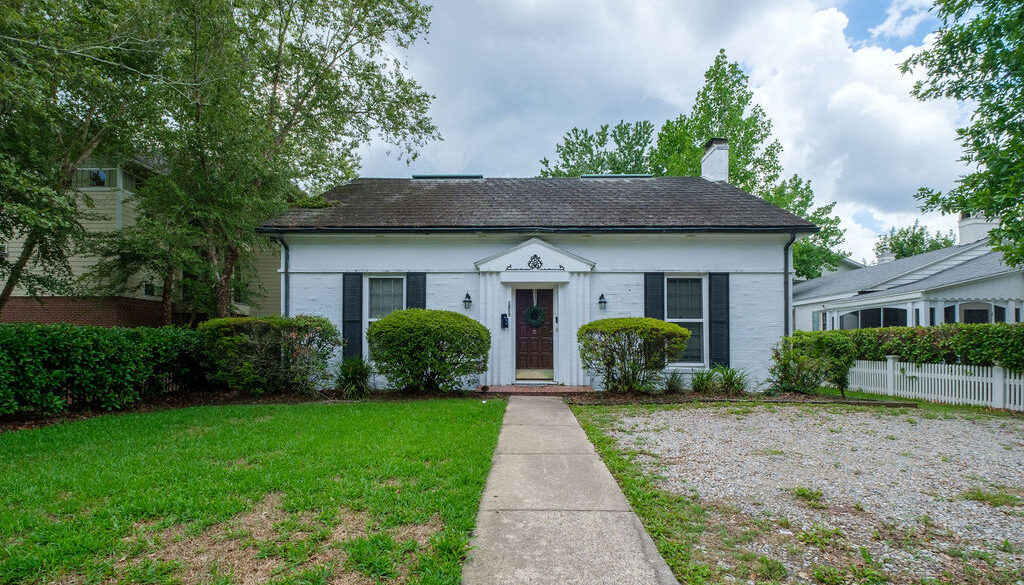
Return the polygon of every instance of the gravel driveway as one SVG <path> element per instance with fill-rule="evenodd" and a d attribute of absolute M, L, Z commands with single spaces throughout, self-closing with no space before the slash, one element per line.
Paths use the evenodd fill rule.
<path fill-rule="evenodd" d="M 917 583 L 928 577 L 954 581 L 983 575 L 978 582 L 988 582 L 994 574 L 1024 566 L 1024 419 L 1016 417 L 957 414 L 931 411 L 764 405 L 751 407 L 686 407 L 620 417 L 610 432 L 623 447 L 640 451 L 644 466 L 664 477 L 663 488 L 680 493 L 695 492 L 712 513 L 708 525 L 751 525 L 744 550 L 780 561 L 786 567 L 787 581 L 812 581 L 815 566 L 873 567 L 895 581 Z M 707 530 L 701 542 L 707 560 L 728 574 L 732 559 L 716 550 L 716 530 Z M 846 580 L 856 579 L 856 573 L 847 573 Z"/>

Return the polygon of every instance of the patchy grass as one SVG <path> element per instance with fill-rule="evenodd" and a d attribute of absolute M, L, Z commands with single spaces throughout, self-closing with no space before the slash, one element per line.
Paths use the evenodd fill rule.
<path fill-rule="evenodd" d="M 914 425 L 922 418 L 930 420 L 955 417 L 960 418 L 974 418 L 980 416 L 993 416 L 1022 417 L 1021 413 L 1005 410 L 994 409 L 982 406 L 945 404 L 907 398 L 890 396 L 852 390 L 846 390 L 846 397 L 850 399 L 881 400 L 892 402 L 906 402 L 911 410 L 901 408 L 889 409 L 889 414 L 903 416 L 908 424 Z M 840 390 L 828 387 L 820 387 L 819 392 L 822 396 L 836 397 L 840 396 Z"/>
<path fill-rule="evenodd" d="M 0 584 L 47 583 L 244 584 L 267 581 L 281 584 L 391 581 L 457 583 L 503 415 L 503 400 L 427 400 L 406 402 L 199 407 L 145 414 L 114 415 L 0 435 Z"/>
<path fill-rule="evenodd" d="M 793 489 L 792 492 L 794 497 L 807 503 L 811 508 L 820 509 L 826 508 L 826 506 L 820 502 L 823 494 L 820 490 L 816 490 L 801 486 Z"/>
<path fill-rule="evenodd" d="M 814 523 L 809 527 L 801 531 L 797 535 L 797 539 L 806 544 L 824 550 L 829 547 L 838 544 L 842 538 L 842 532 L 836 528 L 830 528 L 818 523 Z"/>
<path fill-rule="evenodd" d="M 692 425 L 735 424 L 735 404 L 573 406 L 574 413 L 603 457 L 680 583 L 754 583 L 931 584 L 1016 585 L 1024 575 L 1018 560 L 1007 556 L 1019 554 L 1016 541 L 961 543 L 963 554 L 950 547 L 951 532 L 936 523 L 926 507 L 912 521 L 891 524 L 882 507 L 865 500 L 845 500 L 841 489 L 805 476 L 786 487 L 803 484 L 803 489 L 776 489 L 785 479 L 751 492 L 749 497 L 723 494 L 711 487 L 696 494 L 687 467 L 717 463 L 688 460 L 686 449 L 656 448 L 651 445 L 671 445 L 679 433 L 697 434 Z M 999 412 L 995 417 L 979 409 L 940 405 L 935 411 L 858 406 L 809 405 L 775 409 L 781 426 L 810 421 L 818 441 L 837 441 L 832 448 L 847 454 L 843 438 L 863 444 L 859 421 L 883 421 L 899 435 L 938 424 L 962 424 L 964 419 L 1001 428 L 1019 428 L 1018 423 Z M 816 452 L 794 444 L 754 440 L 735 445 L 736 456 L 773 466 L 797 465 Z M 988 491 L 1002 490 L 1024 497 L 1024 491 L 984 482 L 983 477 L 973 478 Z M 930 573 L 918 575 L 906 567 L 908 558 L 918 559 Z M 741 416 L 767 424 L 759 408 Z M 871 442 L 895 455 L 899 449 L 879 443 L 887 429 Z M 1013 517 L 1024 513 L 1018 506 L 995 510 Z M 916 449 L 907 462 L 926 460 Z M 854 467 L 848 471 L 854 476 L 873 472 Z M 828 501 L 816 488 L 827 485 Z M 821 465 L 823 478 L 833 465 Z"/>
<path fill-rule="evenodd" d="M 1001 487 L 991 490 L 984 489 L 979 487 L 968 490 L 961 495 L 961 499 L 982 502 L 994 507 L 1009 506 L 1017 506 L 1024 503 L 1024 499 L 1005 488 Z"/>
<path fill-rule="evenodd" d="M 645 407 L 572 406 L 572 410 L 611 472 L 616 478 L 627 499 L 654 541 L 659 551 L 677 578 L 682 582 L 694 585 L 716 582 L 717 571 L 694 551 L 694 546 L 706 528 L 708 512 L 700 503 L 696 495 L 678 495 L 657 488 L 657 478 L 645 474 L 637 461 L 638 453 L 619 450 L 613 438 L 604 432 L 613 426 L 618 413 L 634 413 L 638 410 L 649 412 L 653 410 Z"/>

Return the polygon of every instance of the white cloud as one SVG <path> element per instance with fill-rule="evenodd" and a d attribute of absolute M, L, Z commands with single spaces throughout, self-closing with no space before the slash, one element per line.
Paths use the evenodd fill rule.
<path fill-rule="evenodd" d="M 893 0 L 886 12 L 886 19 L 879 25 L 868 30 L 873 38 L 885 37 L 898 38 L 906 38 L 913 34 L 919 26 L 931 16 L 929 12 L 933 0 Z"/>
<path fill-rule="evenodd" d="M 703 2 L 685 5 L 669 0 L 543 2 L 532 0 L 477 0 L 473 2 L 439 2 L 434 6 L 429 44 L 414 46 L 407 57 L 413 74 L 437 98 L 431 112 L 446 140 L 423 148 L 419 159 L 408 167 L 384 156 L 387 149 L 377 144 L 362 149 L 366 176 L 406 176 L 413 172 L 482 172 L 488 176 L 531 176 L 539 172 L 538 158 L 552 156 L 556 142 L 573 126 L 593 128 L 602 123 L 648 119 L 657 125 L 688 110 L 704 76 L 720 46 L 748 72 L 756 99 L 766 110 L 784 147 L 784 170 L 811 179 L 820 202 L 835 200 L 846 217 L 868 211 L 887 228 L 920 217 L 913 195 L 921 185 L 946 190 L 963 171 L 954 129 L 966 120 L 968 109 L 949 102 L 919 102 L 908 93 L 915 79 L 899 74 L 898 65 L 921 46 L 910 45 L 898 51 L 846 36 L 849 20 L 837 0 Z M 870 34 L 874 36 L 905 36 L 918 27 L 925 0 L 895 0 Z M 870 259 L 875 230 L 844 218 L 850 252 Z M 927 217 L 933 229 L 946 228 L 952 220 Z"/>

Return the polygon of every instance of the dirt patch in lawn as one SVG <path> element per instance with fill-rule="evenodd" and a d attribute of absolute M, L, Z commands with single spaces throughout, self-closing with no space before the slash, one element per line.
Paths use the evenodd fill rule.
<path fill-rule="evenodd" d="M 136 525 L 134 535 L 126 540 L 144 551 L 133 557 L 126 556 L 115 564 L 115 578 L 108 583 L 118 583 L 123 577 L 141 573 L 166 573 L 183 585 L 196 585 L 209 582 L 216 577 L 230 576 L 233 585 L 255 585 L 292 572 L 319 567 L 330 567 L 332 572 L 331 582 L 340 585 L 359 585 L 373 583 L 373 579 L 344 570 L 346 554 L 342 546 L 345 541 L 367 536 L 371 518 L 364 513 L 342 507 L 333 519 L 333 525 L 320 521 L 310 512 L 295 514 L 282 509 L 283 495 L 274 491 L 255 504 L 252 509 L 192 536 L 180 524 L 157 532 L 157 523 L 150 521 Z M 293 558 L 286 560 L 282 551 L 291 547 L 307 545 L 312 554 L 298 562 Z"/>
<path fill-rule="evenodd" d="M 638 453 L 641 466 L 660 477 L 660 488 L 678 494 L 696 493 L 708 516 L 694 551 L 720 576 L 754 581 L 844 583 L 919 583 L 930 578 L 939 583 L 1015 583 L 1024 576 L 1024 420 L 975 414 L 956 415 L 833 406 L 765 406 L 684 408 L 618 416 L 608 430 L 621 447 Z"/>
<path fill-rule="evenodd" d="M 367 513 L 342 507 L 329 520 L 310 512 L 290 513 L 283 509 L 284 494 L 273 492 L 254 504 L 251 509 L 197 534 L 191 534 L 181 525 L 160 529 L 161 522 L 151 520 L 137 523 L 131 536 L 123 539 L 131 552 L 114 563 L 114 574 L 106 583 L 112 585 L 127 580 L 160 583 L 171 581 L 185 585 L 198 585 L 229 577 L 232 585 L 256 585 L 305 571 L 324 571 L 328 582 L 334 585 L 368 585 L 375 582 L 372 577 L 346 569 L 345 542 L 372 536 L 380 530 L 374 530 L 374 521 Z M 385 530 L 397 543 L 416 542 L 416 548 L 396 560 L 397 577 L 389 582 L 402 583 L 406 581 L 416 559 L 415 552 L 429 547 L 431 538 L 445 528 L 443 522 L 435 515 L 426 523 L 402 525 Z M 83 580 L 77 574 L 60 576 L 60 585 L 75 585 Z M 296 549 L 307 551 L 296 555 Z"/>
<path fill-rule="evenodd" d="M 394 537 L 397 542 L 405 542 L 409 540 L 415 541 L 421 548 L 427 546 L 434 535 L 442 531 L 444 526 L 438 517 L 434 516 L 429 522 L 422 524 L 408 524 L 397 527 L 394 531 Z"/>

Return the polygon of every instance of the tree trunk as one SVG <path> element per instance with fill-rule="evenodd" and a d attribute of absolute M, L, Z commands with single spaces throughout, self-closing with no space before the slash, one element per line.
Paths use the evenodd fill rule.
<path fill-rule="evenodd" d="M 161 302 L 161 320 L 163 325 L 172 325 L 172 300 L 174 280 L 174 271 L 171 267 L 165 274 L 163 278 L 163 284 Z"/>
<path fill-rule="evenodd" d="M 228 317 L 230 316 L 233 273 L 239 257 L 239 251 L 237 247 L 229 247 L 226 251 L 222 270 L 217 280 L 215 287 L 218 317 Z"/>
<path fill-rule="evenodd" d="M 11 267 L 8 277 L 3 289 L 0 293 L 0 310 L 1 312 L 13 294 L 14 290 L 21 280 L 21 276 L 31 257 L 38 243 L 38 238 L 34 232 L 28 235 L 25 241 L 22 249 L 16 261 Z"/>

